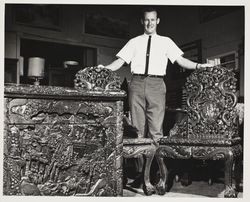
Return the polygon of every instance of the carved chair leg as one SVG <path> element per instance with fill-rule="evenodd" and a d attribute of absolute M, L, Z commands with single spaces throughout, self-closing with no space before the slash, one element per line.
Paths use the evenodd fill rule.
<path fill-rule="evenodd" d="M 191 175 L 191 172 L 188 171 L 184 171 L 183 175 L 181 176 L 180 181 L 182 186 L 190 186 L 188 185 L 192 184 L 192 179 L 190 175 Z"/>
<path fill-rule="evenodd" d="M 190 185 L 191 183 L 192 185 L 192 173 L 193 171 L 192 166 L 194 165 L 195 161 L 191 160 L 185 161 L 187 160 L 183 160 L 184 169 L 182 169 L 182 174 L 180 179 L 181 185 L 186 186 Z"/>
<path fill-rule="evenodd" d="M 237 193 L 233 187 L 232 186 L 232 174 L 234 161 L 234 157 L 232 152 L 231 151 L 227 151 L 225 157 L 225 188 L 224 197 L 227 198 L 235 198 L 237 197 Z"/>
<path fill-rule="evenodd" d="M 166 184 L 168 172 L 166 165 L 165 165 L 163 157 L 161 157 L 158 155 L 156 155 L 156 159 L 158 163 L 160 174 L 160 179 L 157 185 L 156 186 L 157 193 L 160 195 L 164 195 L 166 191 Z"/>
<path fill-rule="evenodd" d="M 215 174 L 213 173 L 216 173 L 215 169 L 213 168 L 215 168 L 217 163 L 219 162 L 217 161 L 208 161 L 206 170 L 207 176 L 208 185 L 213 185 L 213 184 L 215 180 Z"/>
<path fill-rule="evenodd" d="M 179 174 L 176 174 L 175 177 L 175 182 L 179 182 L 180 180 Z"/>
<path fill-rule="evenodd" d="M 128 181 L 127 174 L 128 176 L 127 171 L 127 169 L 124 169 L 126 167 L 124 166 L 127 162 L 126 163 L 127 159 L 125 158 L 124 157 L 123 162 L 123 187 L 126 187 Z"/>
<path fill-rule="evenodd" d="M 242 161 L 241 157 L 238 157 L 235 161 L 234 175 L 235 181 L 236 191 L 241 192 L 243 191 L 243 188 L 241 183 L 242 181 Z"/>
<path fill-rule="evenodd" d="M 145 155 L 146 157 L 145 167 L 144 174 L 144 179 L 143 190 L 146 196 L 147 195 L 152 195 L 156 191 L 154 186 L 151 184 L 150 179 L 150 170 L 152 162 L 152 161 L 154 157 L 155 152 L 153 153 L 152 153 Z"/>

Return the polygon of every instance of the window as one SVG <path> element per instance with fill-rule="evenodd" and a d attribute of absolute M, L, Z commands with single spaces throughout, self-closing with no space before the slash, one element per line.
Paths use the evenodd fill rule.
<path fill-rule="evenodd" d="M 239 55 L 237 51 L 231 51 L 233 52 L 228 52 L 223 54 L 208 58 L 207 57 L 207 62 L 210 63 L 214 65 L 220 65 L 229 69 L 230 70 L 234 71 L 236 79 L 237 79 L 237 90 L 241 89 L 240 88 L 240 76 L 239 59 Z"/>
<path fill-rule="evenodd" d="M 235 51 L 231 51 L 233 52 L 228 52 L 220 55 L 212 56 L 214 57 L 207 58 L 207 62 L 214 65 L 221 65 L 231 70 L 238 70 L 238 53 Z"/>

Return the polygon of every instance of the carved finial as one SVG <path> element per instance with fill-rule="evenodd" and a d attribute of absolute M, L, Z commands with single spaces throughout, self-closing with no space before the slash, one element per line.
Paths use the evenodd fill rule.
<path fill-rule="evenodd" d="M 104 68 L 99 68 L 95 66 L 93 67 L 87 67 L 77 72 L 75 76 L 74 84 L 75 88 L 80 89 L 88 90 L 101 91 L 111 90 L 112 91 L 116 91 L 120 90 L 121 83 L 119 77 L 112 71 L 108 69 Z"/>

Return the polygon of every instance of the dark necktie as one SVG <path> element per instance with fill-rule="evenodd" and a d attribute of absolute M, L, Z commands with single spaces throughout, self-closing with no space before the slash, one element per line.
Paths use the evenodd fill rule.
<path fill-rule="evenodd" d="M 146 56 L 146 62 L 145 71 L 145 75 L 148 75 L 148 70 L 149 58 L 150 52 L 151 38 L 151 34 L 148 39 L 147 47 Z"/>

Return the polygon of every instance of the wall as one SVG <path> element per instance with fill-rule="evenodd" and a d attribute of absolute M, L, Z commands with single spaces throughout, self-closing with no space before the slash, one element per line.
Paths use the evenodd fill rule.
<path fill-rule="evenodd" d="M 46 41 L 53 42 L 62 43 L 81 46 L 93 47 L 97 49 L 97 64 L 109 64 L 114 58 L 115 60 L 115 55 L 124 44 L 125 44 L 126 40 L 117 38 L 113 38 L 87 34 L 84 33 L 84 27 L 85 15 L 86 11 L 97 12 L 101 7 L 96 8 L 94 7 L 90 7 L 71 5 L 67 5 L 62 6 L 61 15 L 61 23 L 60 30 L 56 31 L 47 29 L 36 28 L 29 26 L 24 26 L 18 24 L 13 21 L 14 12 L 12 7 L 7 5 L 5 9 L 6 13 L 5 42 L 5 57 L 10 58 L 18 58 L 20 55 L 20 39 L 23 38 Z M 107 13 L 111 13 L 106 8 L 106 12 L 102 7 L 102 12 Z M 115 12 L 117 13 L 110 15 L 117 15 L 119 11 Z M 129 70 L 125 72 L 128 74 Z"/>
<path fill-rule="evenodd" d="M 171 37 L 178 45 L 182 45 L 186 43 L 191 42 L 198 39 L 201 39 L 202 45 L 202 58 L 203 62 L 206 62 L 206 58 L 218 55 L 224 53 L 233 51 L 242 52 L 244 51 L 242 49 L 244 41 L 244 8 L 236 10 L 232 12 L 206 22 L 200 24 L 199 17 L 199 7 L 191 6 L 160 6 L 158 9 L 160 13 L 160 23 L 158 26 L 158 32 L 159 34 Z M 240 74 L 240 96 L 244 96 L 244 57 L 241 56 L 239 64 Z M 134 35 L 138 34 L 138 27 L 131 30 L 137 30 L 132 34 Z M 135 23 L 135 27 L 139 25 Z"/>
<path fill-rule="evenodd" d="M 7 6 L 6 11 L 5 57 L 14 58 L 18 58 L 20 54 L 20 38 L 25 38 L 71 44 L 97 48 L 97 64 L 101 63 L 105 65 L 115 59 L 115 55 L 128 39 L 120 39 L 93 35 L 84 33 L 85 12 L 95 12 L 106 15 L 111 18 L 124 20 L 129 23 L 130 35 L 132 37 L 142 33 L 142 28 L 140 25 L 139 14 L 140 6 L 95 6 L 63 5 L 61 15 L 62 22 L 60 31 L 50 30 L 18 25 L 13 22 L 12 9 Z M 243 42 L 244 34 L 244 12 L 238 10 L 220 17 L 204 23 L 199 23 L 199 12 L 198 7 L 190 6 L 159 6 L 160 15 L 161 21 L 159 27 L 158 33 L 164 35 L 170 36 L 179 46 L 197 39 L 202 39 L 202 53 L 203 63 L 207 57 L 209 57 L 234 50 L 238 51 L 239 47 Z M 241 82 L 240 95 L 244 94 L 243 84 L 244 84 L 243 76 L 244 63 L 240 62 L 241 76 Z M 123 77 L 130 78 L 129 68 L 127 66 L 117 72 Z"/>
<path fill-rule="evenodd" d="M 60 30 L 52 30 L 46 29 L 36 28 L 29 26 L 25 26 L 17 24 L 13 21 L 13 9 L 7 6 L 5 10 L 6 12 L 6 17 L 5 38 L 6 36 L 5 45 L 5 56 L 12 58 L 18 57 L 18 51 L 20 48 L 20 44 L 18 44 L 21 38 L 26 38 L 54 42 L 76 45 L 79 45 L 98 48 L 99 52 L 99 56 L 106 58 L 102 54 L 106 48 L 117 50 L 126 42 L 122 39 L 115 39 L 106 37 L 84 34 L 84 8 L 80 6 L 62 6 L 61 21 L 61 25 Z"/>

